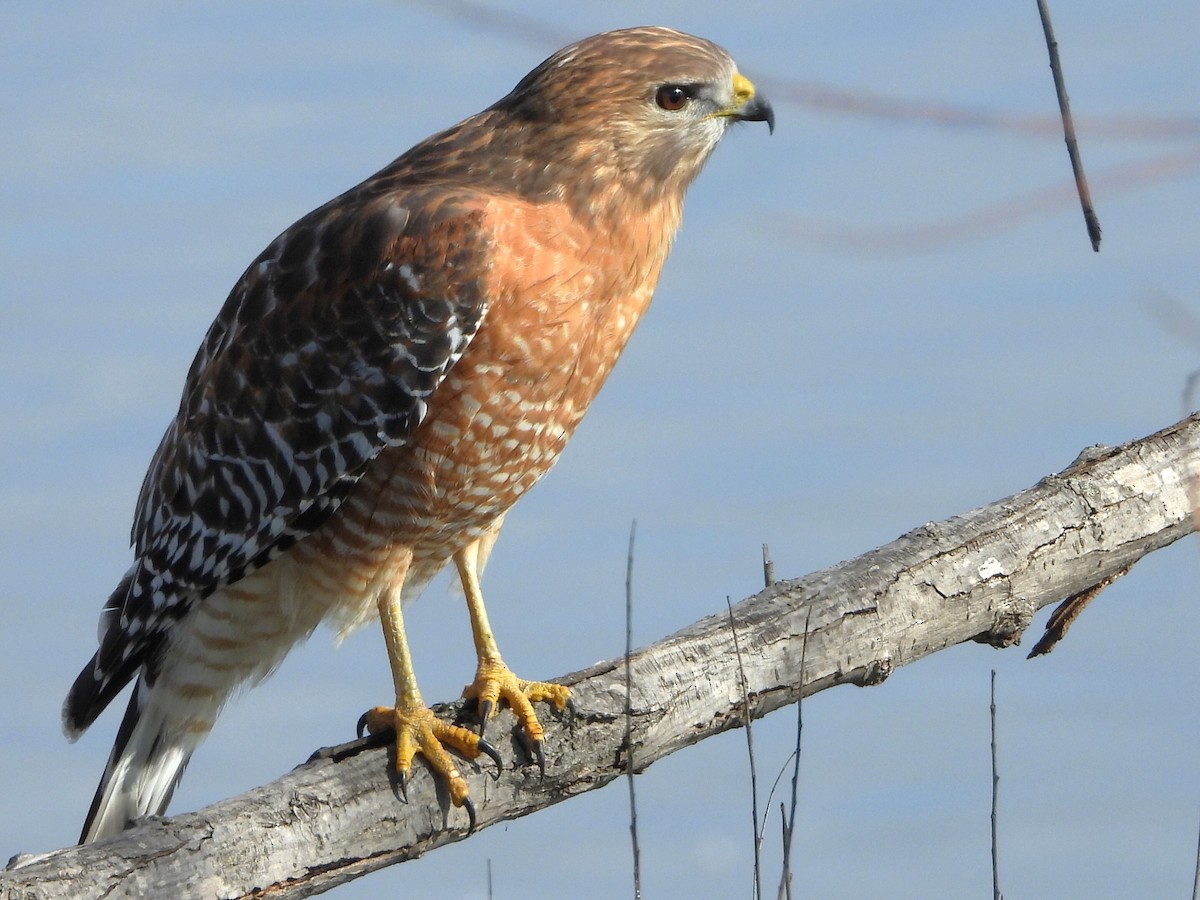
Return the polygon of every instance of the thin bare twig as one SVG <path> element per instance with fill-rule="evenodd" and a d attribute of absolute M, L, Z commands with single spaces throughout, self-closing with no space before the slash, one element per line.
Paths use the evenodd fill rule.
<path fill-rule="evenodd" d="M 791 873 L 785 858 L 782 870 L 780 885 L 777 896 L 778 900 L 791 900 Z M 787 811 L 784 803 L 781 801 L 779 805 L 781 826 L 781 841 L 786 853 L 789 840 L 789 827 Z"/>
<path fill-rule="evenodd" d="M 634 891 L 635 900 L 640 900 L 642 895 L 640 875 L 640 848 L 637 827 L 637 815 L 634 776 L 635 771 L 632 732 L 633 711 L 632 700 L 632 576 L 636 527 L 636 519 L 631 524 L 628 548 L 625 586 L 626 600 L 626 637 L 624 666 L 625 682 L 625 718 L 626 722 L 625 741 L 627 765 L 627 778 L 630 808 L 630 830 L 632 847 Z"/>
<path fill-rule="evenodd" d="M 991 852 L 993 887 L 993 894 L 994 900 L 1002 900 L 1002 894 L 999 888 L 997 815 L 998 809 L 998 786 L 999 780 L 997 762 L 996 717 L 995 689 L 996 672 L 993 668 L 991 672 L 991 695 L 990 704 L 991 738 L 992 791 L 991 806 Z"/>
<path fill-rule="evenodd" d="M 1198 837 L 1196 863 L 1192 895 L 1192 900 L 1200 900 L 1200 837 Z"/>
<path fill-rule="evenodd" d="M 1056 41 L 1046 0 L 1038 0 L 1038 7 L 1049 54 L 1051 67 L 1063 125 L 1064 135 L 1089 238 L 1094 251 L 1099 252 L 1101 237 L 1101 229 L 1092 202 L 1080 155 Z"/>
<path fill-rule="evenodd" d="M 753 743 L 750 703 L 746 677 L 730 598 L 726 596 L 730 626 L 736 656 L 739 681 L 743 702 L 743 719 L 748 751 L 752 802 L 754 866 L 754 900 L 762 900 L 761 866 L 761 856 L 762 836 L 765 829 L 765 820 L 760 830 L 759 818 L 756 764 Z"/>
<path fill-rule="evenodd" d="M 791 854 L 798 804 L 798 786 L 803 726 L 803 700 L 801 696 L 796 703 L 797 716 L 796 739 L 793 755 L 793 769 L 791 787 L 790 808 L 784 831 L 782 873 L 781 877 L 780 896 L 788 900 L 792 898 L 791 887 L 792 877 Z M 801 648 L 800 672 L 804 673 L 805 669 L 811 611 L 806 616 L 804 637 Z"/>

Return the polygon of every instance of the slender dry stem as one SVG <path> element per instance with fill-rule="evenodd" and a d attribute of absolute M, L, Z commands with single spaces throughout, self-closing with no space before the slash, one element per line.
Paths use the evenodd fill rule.
<path fill-rule="evenodd" d="M 783 851 L 782 870 L 779 896 L 785 900 L 792 900 L 791 888 L 792 878 L 791 855 L 798 804 L 798 790 L 803 724 L 803 700 L 801 695 L 796 704 L 797 717 L 795 746 L 792 756 L 793 768 L 791 786 L 790 808 L 785 820 L 785 826 L 783 836 Z M 811 610 L 806 616 L 804 637 L 801 648 L 800 672 L 804 673 L 808 644 L 808 638 L 811 615 Z"/>
<path fill-rule="evenodd" d="M 1046 0 L 1038 0 L 1038 7 L 1049 54 L 1051 67 L 1063 125 L 1064 135 L 1089 238 L 1094 251 L 1099 252 L 1101 237 L 1101 228 L 1091 200 L 1090 192 L 1080 156 L 1060 59 Z"/>
<path fill-rule="evenodd" d="M 1198 837 L 1196 863 L 1192 893 L 1192 900 L 1200 900 L 1200 837 Z"/>
<path fill-rule="evenodd" d="M 998 860 L 998 835 L 997 831 L 998 789 L 999 779 L 997 761 L 996 716 L 995 690 L 996 672 L 993 668 L 991 675 L 990 710 L 991 732 L 991 762 L 992 772 L 991 823 L 991 853 L 993 888 L 993 894 L 994 900 L 1003 900 L 999 885 Z"/>
<path fill-rule="evenodd" d="M 752 719 L 746 677 L 731 601 L 727 595 L 727 603 L 730 626 L 737 662 L 739 682 L 743 703 L 743 720 L 748 750 L 752 809 L 754 869 L 754 900 L 762 900 L 761 860 L 761 852 L 764 823 L 761 830 L 759 823 L 758 799 L 756 764 L 753 743 Z"/>
<path fill-rule="evenodd" d="M 637 827 L 637 815 L 634 776 L 635 772 L 632 732 L 633 711 L 632 700 L 632 670 L 631 666 L 632 648 L 632 576 L 636 527 L 636 519 L 631 524 L 628 548 L 625 586 L 626 602 L 625 606 L 626 628 L 626 635 L 624 667 L 625 683 L 625 719 L 626 723 L 625 740 L 627 767 L 627 776 L 630 810 L 630 831 L 632 848 L 634 893 L 635 900 L 640 900 L 642 894 L 640 872 L 640 849 Z"/>
<path fill-rule="evenodd" d="M 786 858 L 782 869 L 781 880 L 778 895 L 779 900 L 791 900 L 791 874 Z M 781 801 L 779 805 L 781 828 L 781 841 L 786 853 L 786 849 L 790 840 L 790 828 L 787 810 L 785 804 Z"/>

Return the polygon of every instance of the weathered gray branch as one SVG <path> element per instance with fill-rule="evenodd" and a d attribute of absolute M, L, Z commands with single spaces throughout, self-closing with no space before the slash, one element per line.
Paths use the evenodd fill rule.
<path fill-rule="evenodd" d="M 1037 609 L 1104 582 L 1144 555 L 1193 531 L 1193 487 L 1200 464 L 1200 418 L 1196 416 L 1142 440 L 1117 448 L 1089 448 L 1068 469 L 1004 500 L 943 522 L 926 524 L 877 550 L 801 579 L 779 583 L 733 607 L 752 715 L 759 716 L 834 684 L 878 684 L 897 667 L 969 639 L 1005 646 L 1017 641 Z M 411 858 L 465 836 L 466 816 L 456 809 L 445 815 L 429 776 L 413 777 L 407 804 L 397 799 L 388 778 L 388 752 L 350 744 L 324 753 L 273 783 L 195 813 L 149 821 L 110 841 L 56 852 L 0 875 L 0 896 L 3 900 L 135 896 L 309 896 L 373 870 Z M 638 767 L 739 724 L 744 707 L 728 612 L 723 610 L 633 655 L 633 737 Z M 548 774 L 541 781 L 518 746 L 502 747 L 507 766 L 497 779 L 489 769 L 468 774 L 481 828 L 529 813 L 606 783 L 622 774 L 626 730 L 623 664 L 613 661 L 566 677 L 579 709 L 573 722 L 547 720 Z M 805 620 L 810 619 L 804 671 L 799 670 Z M 503 734 L 512 723 L 506 712 L 492 734 Z"/>

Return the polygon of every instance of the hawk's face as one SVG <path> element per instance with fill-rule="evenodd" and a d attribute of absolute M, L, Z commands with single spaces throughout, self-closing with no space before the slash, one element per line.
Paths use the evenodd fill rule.
<path fill-rule="evenodd" d="M 681 192 L 693 179 L 730 124 L 737 121 L 765 121 L 773 130 L 774 118 L 770 105 L 755 93 L 754 85 L 737 71 L 735 63 L 722 48 L 706 40 L 662 27 L 643 27 L 597 35 L 560 50 L 523 79 L 509 96 L 496 105 L 523 120 L 524 127 L 539 135 L 539 144 L 550 153 L 545 165 L 555 168 L 576 163 L 579 170 L 595 171 L 598 166 L 618 176 Z M 570 134 L 570 142 L 554 138 Z"/>
<path fill-rule="evenodd" d="M 641 122 L 642 144 L 638 149 L 650 171 L 660 177 L 669 177 L 672 173 L 688 181 L 695 176 L 730 124 L 739 121 L 766 121 L 773 131 L 774 117 L 770 104 L 756 95 L 753 83 L 731 68 L 715 80 L 703 81 L 671 80 L 654 86 L 652 104 L 643 102 Z"/>

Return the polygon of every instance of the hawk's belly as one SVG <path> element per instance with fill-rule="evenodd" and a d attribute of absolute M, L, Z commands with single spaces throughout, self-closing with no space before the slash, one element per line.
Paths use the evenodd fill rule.
<path fill-rule="evenodd" d="M 456 551 L 492 531 L 509 508 L 552 467 L 609 372 L 649 299 L 649 288 L 620 303 L 606 306 L 603 319 L 519 329 L 516 323 L 495 317 L 430 398 L 428 414 L 409 443 L 382 451 L 342 506 L 319 531 L 297 544 L 289 553 L 300 565 L 313 609 L 347 629 L 373 617 L 380 592 L 390 585 L 397 548 L 411 550 L 413 557 L 402 588 L 406 599 L 411 599 L 440 571 Z"/>
<path fill-rule="evenodd" d="M 459 549 L 497 529 L 508 509 L 550 469 L 615 363 L 650 300 L 659 269 L 585 264 L 567 254 L 550 252 L 529 237 L 536 229 L 511 236 L 503 244 L 514 249 L 506 269 L 528 281 L 522 289 L 492 284 L 489 295 L 499 298 L 470 346 L 429 398 L 427 415 L 406 444 L 380 452 L 343 504 L 321 527 L 267 565 L 204 599 L 178 634 L 170 668 L 160 679 L 164 692 L 188 698 L 195 711 L 195 728 L 206 729 L 235 683 L 266 676 L 294 644 L 326 620 L 343 632 L 376 617 L 378 600 L 386 591 L 400 589 L 405 600 L 415 597 Z M 623 273 L 621 283 L 598 283 L 595 273 L 607 269 Z"/>

